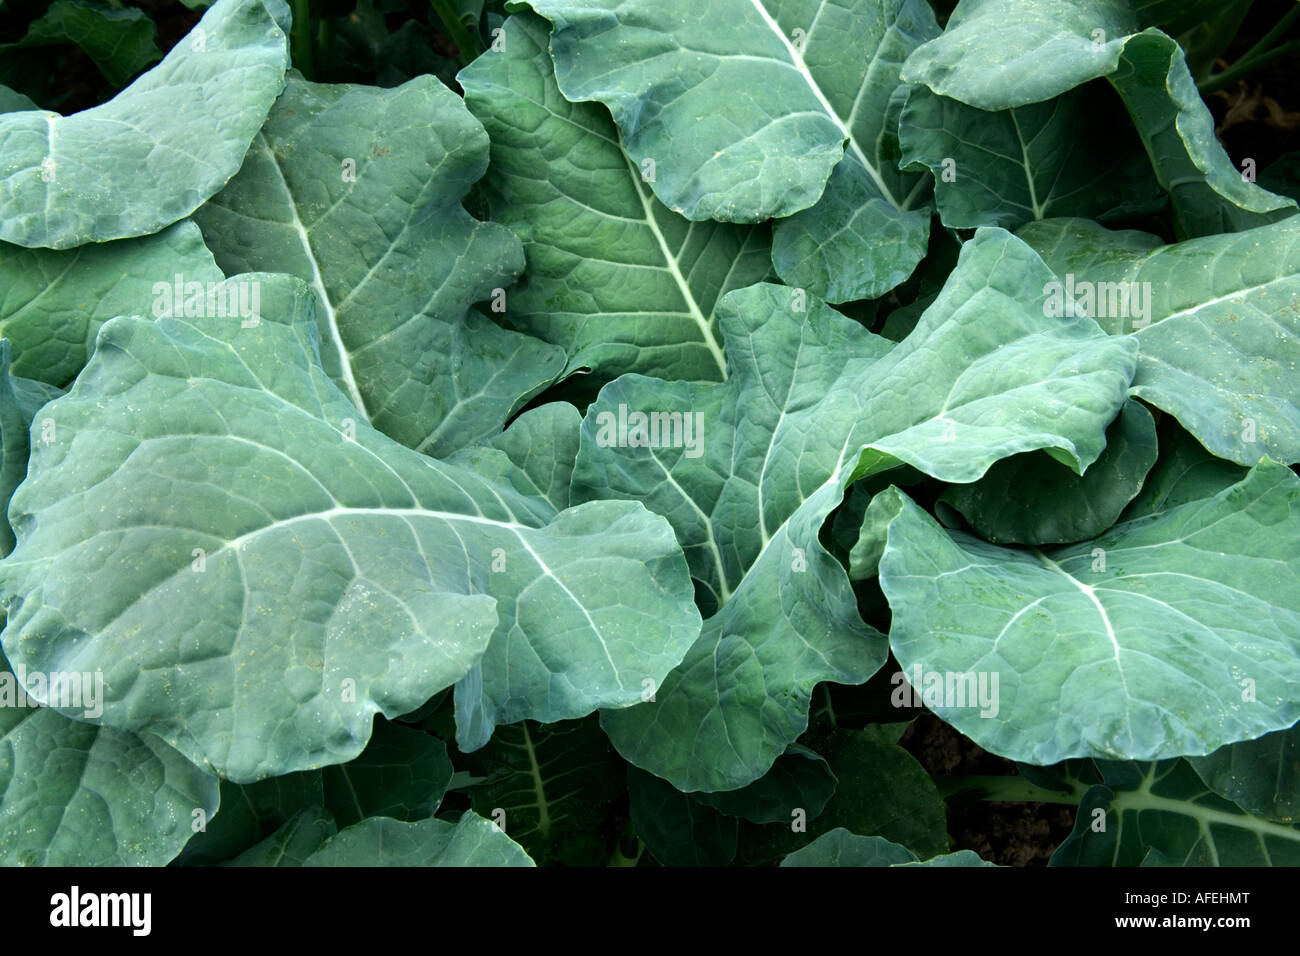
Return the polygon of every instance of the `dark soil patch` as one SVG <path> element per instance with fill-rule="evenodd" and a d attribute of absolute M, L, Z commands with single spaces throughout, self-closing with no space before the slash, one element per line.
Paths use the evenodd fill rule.
<path fill-rule="evenodd" d="M 949 801 L 948 827 L 954 850 L 971 849 L 987 860 L 1001 865 L 1023 867 L 1045 866 L 1053 852 L 1068 835 L 1073 827 L 1075 808 L 1067 805 L 1035 803 L 998 803 L 958 799 Z M 930 713 L 924 713 L 909 726 L 900 742 L 933 777 L 976 775 L 1015 775 L 1015 762 L 992 755 Z"/>

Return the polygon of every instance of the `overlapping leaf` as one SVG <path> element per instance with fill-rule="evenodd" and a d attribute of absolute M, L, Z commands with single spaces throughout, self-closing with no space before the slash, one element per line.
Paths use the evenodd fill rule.
<path fill-rule="evenodd" d="M 453 773 L 444 742 L 430 734 L 380 719 L 362 754 L 347 763 L 270 778 L 246 785 L 222 781 L 219 811 L 186 846 L 179 860 L 182 865 L 297 865 L 340 827 L 349 826 L 373 815 L 411 821 L 429 818 L 437 810 Z"/>
<path fill-rule="evenodd" d="M 606 841 L 619 835 L 600 832 L 612 804 L 620 797 L 619 783 L 626 769 L 601 732 L 595 717 L 581 721 L 539 725 L 525 721 L 499 728 L 489 743 L 465 761 L 477 779 L 467 790 L 474 811 L 495 821 L 540 864 L 583 865 L 605 865 L 611 853 Z"/>
<path fill-rule="evenodd" d="M 235 173 L 284 82 L 288 53 L 285 31 L 261 0 L 219 0 L 164 60 L 107 103 L 67 117 L 46 111 L 11 112 L 0 116 L 0 240 L 21 245 L 65 249 L 86 243 L 151 234 L 186 216 L 223 186 Z"/>
<path fill-rule="evenodd" d="M 901 747 L 870 732 L 836 730 L 817 742 L 838 779 L 836 792 L 821 812 L 815 814 L 812 808 L 793 808 L 807 813 L 789 812 L 781 822 L 759 827 L 742 824 L 739 859 L 749 864 L 772 864 L 839 827 L 857 834 L 875 835 L 903 845 L 910 852 L 929 857 L 947 850 L 946 809 L 933 781 L 917 760 Z"/>
<path fill-rule="evenodd" d="M 473 724 L 460 727 L 462 746 L 482 745 L 497 721 L 561 719 L 639 701 L 643 679 L 661 680 L 699 633 L 684 563 L 668 524 L 639 505 L 603 501 L 557 513 L 551 505 L 403 448 L 367 426 L 318 364 L 313 295 L 291 277 L 251 274 L 229 282 L 259 283 L 264 312 L 251 327 L 238 317 L 112 321 L 101 328 L 96 353 L 70 393 L 45 408 L 56 438 L 38 447 L 10 510 L 20 545 L 0 569 L 9 622 L 3 641 L 10 660 L 31 670 L 103 670 L 105 677 L 104 723 L 121 729 L 154 731 L 195 761 L 239 782 L 348 759 L 363 749 L 374 713 L 402 715 L 454 681 Z"/>
<path fill-rule="evenodd" d="M 951 487 L 940 499 L 960 512 L 983 538 L 999 544 L 1053 544 L 1071 542 L 1093 537 L 1109 529 L 1140 490 L 1157 457 L 1157 431 L 1150 413 L 1137 401 L 1129 401 L 1108 429 L 1106 450 L 1081 477 L 1043 452 L 1028 453 L 1000 461 L 978 482 Z"/>
<path fill-rule="evenodd" d="M 1300 216 L 1277 223 L 1242 232 L 1161 245 L 1155 237 L 1133 232 L 1111 232 L 1086 220 L 1064 220 L 1027 225 L 1021 233 L 1060 277 L 1072 277 L 1078 299 L 1086 288 L 1094 301 L 1088 310 L 1109 333 L 1128 333 L 1142 344 L 1132 394 L 1170 413 L 1216 456 L 1248 466 L 1264 455 L 1288 463 L 1300 461 L 1300 235 Z"/>
<path fill-rule="evenodd" d="M 156 736 L 134 734 L 75 720 L 20 696 L 13 673 L 0 657 L 0 807 L 0 865 L 77 866 L 162 866 L 173 859 L 192 835 L 196 816 L 204 821 L 217 809 L 217 779 L 196 768 Z M 65 674 L 90 692 L 81 702 L 95 704 L 95 675 Z"/>
<path fill-rule="evenodd" d="M 187 283 L 215 283 L 224 279 L 193 222 L 183 221 L 150 236 L 60 250 L 28 249 L 0 242 L 0 333 L 14 344 L 14 373 L 66 387 L 86 363 L 100 325 L 117 315 L 157 316 L 173 309 L 183 313 L 187 299 L 201 300 L 183 292 Z M 183 293 L 176 297 L 177 281 Z"/>
<path fill-rule="evenodd" d="M 942 222 L 952 229 L 994 225 L 1010 228 L 1043 218 L 1086 215 L 1103 221 L 1159 208 L 1164 199 L 1142 146 L 1132 127 L 1115 129 L 1118 103 L 1112 91 L 1092 83 L 1051 100 L 990 113 L 936 94 L 923 85 L 912 87 L 900 121 L 901 162 L 929 167 L 935 178 L 935 200 Z"/>
<path fill-rule="evenodd" d="M 699 866 L 718 867 L 729 865 L 736 855 L 738 820 L 696 801 L 664 780 L 633 767 L 628 767 L 627 776 L 631 821 L 639 839 L 645 843 L 651 854 L 662 866 L 685 867 Z"/>
<path fill-rule="evenodd" d="M 1297 201 L 1271 193 L 1246 179 L 1225 152 L 1216 135 L 1214 118 L 1201 98 L 1178 43 L 1157 30 L 1146 30 L 1125 42 L 1117 71 L 1109 78 L 1126 103 L 1149 154 L 1157 177 L 1171 197 L 1175 227 L 1180 237 L 1194 237 L 1255 228 L 1296 214 Z"/>
<path fill-rule="evenodd" d="M 529 5 L 555 25 L 551 45 L 559 87 L 570 101 L 598 100 L 610 108 L 626 149 L 664 204 L 690 219 L 753 223 L 771 217 L 792 217 L 775 228 L 773 256 L 778 274 L 834 302 L 877 296 L 903 282 L 925 253 L 928 225 L 923 178 L 897 169 L 898 66 L 911 51 L 939 31 L 929 8 L 922 0 L 854 0 L 841 4 L 819 0 L 779 3 L 763 0 L 727 0 L 704 8 L 682 0 L 576 3 L 566 0 L 529 0 Z"/>
<path fill-rule="evenodd" d="M 1214 791 L 1255 816 L 1292 826 L 1300 824 L 1300 728 L 1293 727 L 1252 740 L 1229 745 L 1203 757 L 1193 757 L 1189 761 L 1203 781 Z"/>
<path fill-rule="evenodd" d="M 0 338 L 0 512 L 7 512 L 8 503 L 14 491 L 26 475 L 30 444 L 29 430 L 33 420 L 40 408 L 59 394 L 59 390 L 45 384 L 10 375 L 10 343 Z M 7 555 L 15 545 L 14 537 L 5 514 L 0 514 L 0 556 Z"/>
<path fill-rule="evenodd" d="M 1296 202 L 1273 194 L 1244 179 L 1215 137 L 1213 117 L 1198 92 L 1179 44 L 1156 29 L 1139 30 L 1128 0 L 961 0 L 942 36 L 919 47 L 902 66 L 903 79 L 928 86 L 933 92 L 985 111 L 999 111 L 1050 100 L 1090 80 L 1107 77 L 1125 101 L 1161 185 L 1170 195 L 1180 236 L 1191 237 L 1252 228 L 1294 214 Z"/>
<path fill-rule="evenodd" d="M 308 808 L 299 812 L 263 840 L 221 865 L 226 866 L 251 867 L 293 867 L 302 866 L 331 837 L 337 833 L 337 824 L 326 811 L 315 808 Z"/>
<path fill-rule="evenodd" d="M 1103 450 L 1103 430 L 1119 410 L 1135 361 L 1133 343 L 1106 335 L 1090 320 L 1047 318 L 1043 287 L 1052 275 L 1027 247 L 1000 230 L 985 230 L 968 243 L 948 284 L 906 341 L 894 347 L 812 299 L 807 314 L 792 311 L 803 291 L 762 285 L 727 296 L 720 317 L 732 372 L 724 385 L 666 383 L 630 374 L 611 384 L 587 413 L 574 478 L 575 496 L 639 499 L 672 522 L 707 608 L 716 609 L 686 659 L 656 690 L 655 702 L 601 715 L 603 725 L 624 757 L 686 791 L 735 789 L 758 778 L 807 725 L 808 697 L 817 682 L 861 683 L 884 662 L 880 636 L 862 623 L 844 569 L 819 543 L 819 528 L 853 479 L 905 464 L 947 481 L 973 481 L 1003 456 L 1042 448 L 1081 472 Z M 675 412 L 695 437 L 664 432 Z M 651 433 L 648 413 L 662 416 Z M 639 427 L 631 414 L 648 415 Z"/>
<path fill-rule="evenodd" d="M 491 480 L 512 486 L 523 495 L 543 498 L 559 511 L 569 507 L 572 473 L 579 445 L 580 415 L 572 405 L 564 402 L 552 402 L 524 412 L 502 433 L 460 450 L 448 458 L 449 462 L 473 469 Z"/>
<path fill-rule="evenodd" d="M 148 14 L 139 9 L 97 6 L 84 0 L 55 0 L 43 16 L 31 24 L 21 44 L 28 47 L 65 43 L 75 43 L 92 59 L 111 85 L 122 86 L 142 69 L 161 58 L 161 53 L 156 44 L 156 29 Z"/>
<path fill-rule="evenodd" d="M 459 867 L 474 866 L 534 866 L 533 862 L 522 849 L 492 823 L 471 812 L 466 812 L 455 824 L 437 818 L 408 823 L 382 817 L 371 817 L 334 835 L 303 862 L 303 866 L 385 866 L 402 867 L 425 866 Z"/>
<path fill-rule="evenodd" d="M 938 94 L 989 112 L 1050 100 L 1083 83 L 1116 70 L 1125 38 L 1138 31 L 1138 24 L 1128 0 L 961 0 L 947 21 L 943 34 L 918 48 L 903 65 L 902 78 L 909 83 L 923 83 Z"/>
<path fill-rule="evenodd" d="M 524 267 L 519 241 L 501 225 L 474 221 L 459 202 L 488 166 L 488 139 L 460 99 L 433 77 L 421 77 L 393 90 L 359 86 L 312 84 L 292 76 L 234 181 L 194 216 L 216 258 L 228 273 L 279 270 L 308 281 L 320 304 L 322 364 L 368 422 L 402 443 L 438 457 L 500 430 L 509 415 L 560 374 L 564 358 L 559 349 L 528 336 L 504 330 L 469 307 L 507 285 Z"/>
<path fill-rule="evenodd" d="M 827 832 L 805 847 L 788 855 L 780 865 L 784 867 L 867 867 L 890 866 L 991 866 L 996 865 L 980 859 L 973 851 L 964 850 L 932 857 L 924 861 L 905 847 L 878 836 L 862 836 L 841 827 Z"/>
<path fill-rule="evenodd" d="M 1221 746 L 1292 725 L 1300 716 L 1295 690 L 1300 676 L 1300 481 L 1284 466 L 1265 461 L 1229 489 L 1115 526 L 1091 541 L 1044 551 L 1003 549 L 959 532 L 947 532 L 895 488 L 873 500 L 871 508 L 892 516 L 878 573 L 893 613 L 890 642 L 902 669 L 998 681 L 993 709 L 953 697 L 931 709 L 986 750 L 1030 764 L 1049 764 L 1075 757 L 1146 760 L 1208 753 Z"/>
<path fill-rule="evenodd" d="M 523 238 L 527 265 L 526 280 L 508 294 L 506 317 L 515 326 L 565 348 L 571 368 L 587 367 L 604 380 L 629 370 L 669 379 L 716 380 L 725 377 L 725 364 L 714 309 L 723 293 L 765 279 L 771 267 L 768 227 L 688 221 L 663 205 L 620 145 L 618 130 L 602 105 L 568 102 L 560 93 L 547 47 L 550 25 L 530 13 L 511 16 L 502 27 L 504 50 L 486 53 L 458 75 L 470 107 L 492 138 L 492 161 L 486 179 L 494 219 L 511 227 Z"/>
<path fill-rule="evenodd" d="M 1079 804 L 1074 831 L 1054 854 L 1049 866 L 1294 866 L 1300 863 L 1300 828 L 1252 816 L 1206 787 L 1187 760 L 1171 760 L 1151 763 L 1097 763 L 1090 777 L 1099 775 L 1102 781 L 1086 789 Z M 1068 763 L 1064 769 L 1066 779 L 1078 787 L 1085 768 Z M 1108 823 L 1103 830 L 1091 826 L 1100 810 Z"/>

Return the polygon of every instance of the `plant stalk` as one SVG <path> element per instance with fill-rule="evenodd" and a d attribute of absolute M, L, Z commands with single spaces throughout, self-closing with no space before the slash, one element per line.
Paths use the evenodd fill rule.
<path fill-rule="evenodd" d="M 315 80 L 312 58 L 312 39 L 310 27 L 309 0 L 291 0 L 291 10 L 292 18 L 290 42 L 290 49 L 293 66 L 309 80 Z"/>
<path fill-rule="evenodd" d="M 1255 44 L 1224 71 L 1209 77 L 1199 85 L 1200 93 L 1206 94 L 1225 88 L 1243 76 L 1263 66 L 1284 54 L 1300 48 L 1300 41 L 1291 41 L 1271 50 L 1267 49 L 1274 41 L 1284 34 L 1289 27 L 1300 15 L 1300 3 L 1297 3 Z"/>
<path fill-rule="evenodd" d="M 481 45 L 452 6 L 450 0 L 430 0 L 430 4 L 458 51 L 461 64 L 466 65 L 482 53 Z"/>
<path fill-rule="evenodd" d="M 1068 791 L 1060 791 L 1041 788 L 1020 775 L 968 775 L 936 778 L 935 782 L 941 796 L 946 799 L 959 794 L 980 790 L 980 799 L 989 802 L 1030 802 L 1078 805 L 1085 791 L 1076 787 Z"/>

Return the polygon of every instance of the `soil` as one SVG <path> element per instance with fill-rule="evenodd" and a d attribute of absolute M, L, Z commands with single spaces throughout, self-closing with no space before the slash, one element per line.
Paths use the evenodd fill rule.
<path fill-rule="evenodd" d="M 1045 866 L 1056 848 L 1069 834 L 1073 826 L 1075 807 L 1056 804 L 1022 803 L 964 802 L 956 799 L 949 801 L 948 827 L 954 850 L 968 849 L 977 852 L 983 859 L 1005 866 L 1028 867 Z M 933 777 L 973 775 L 1012 775 L 1017 772 L 1014 762 L 990 754 L 927 711 L 908 727 L 900 742 Z"/>

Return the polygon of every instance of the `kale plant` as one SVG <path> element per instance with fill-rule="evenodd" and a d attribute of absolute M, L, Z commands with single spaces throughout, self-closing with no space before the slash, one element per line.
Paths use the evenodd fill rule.
<path fill-rule="evenodd" d="M 1053 865 L 1300 864 L 1300 222 L 1295 156 L 1228 156 L 1206 99 L 1294 52 L 1295 5 L 1262 25 L 1249 0 L 843 0 L 477 0 L 114 4 L 10 0 L 0 19 L 0 415 L 2 666 L 0 673 L 0 862 L 42 865 L 975 865 L 1009 861 L 990 846 L 955 842 L 953 819 L 978 798 L 1077 808 Z M 57 63 L 82 79 L 57 89 L 37 63 Z M 920 744 L 925 736 L 959 751 L 947 767 Z"/>

